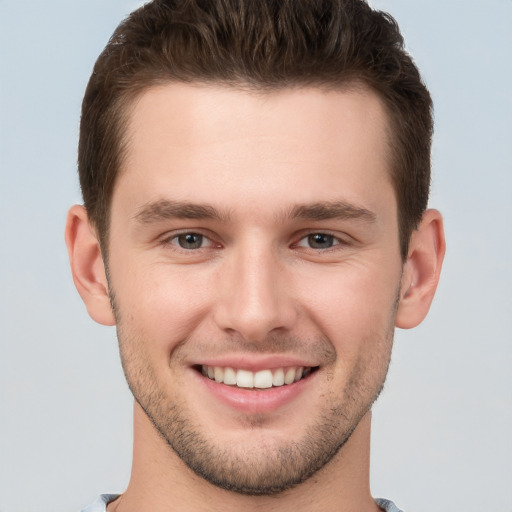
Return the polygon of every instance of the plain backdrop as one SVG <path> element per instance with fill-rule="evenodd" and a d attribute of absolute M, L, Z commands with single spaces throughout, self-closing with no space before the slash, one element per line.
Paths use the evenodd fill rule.
<path fill-rule="evenodd" d="M 448 247 L 442 281 L 428 319 L 415 330 L 398 332 L 387 386 L 374 412 L 371 483 L 374 496 L 390 497 L 408 512 L 512 511 L 510 493 L 512 476 L 512 0 L 379 0 L 372 3 L 395 16 L 434 99 L 436 127 L 433 154 L 433 184 L 431 204 L 444 212 Z M 94 61 L 120 19 L 142 3 L 132 0 L 0 0 L 0 512 L 62 512 L 79 510 L 101 492 L 121 492 L 127 484 L 131 464 L 132 401 L 119 364 L 115 330 L 95 325 L 89 318 L 71 281 L 63 238 L 66 209 L 80 198 L 75 162 L 80 103 Z"/>

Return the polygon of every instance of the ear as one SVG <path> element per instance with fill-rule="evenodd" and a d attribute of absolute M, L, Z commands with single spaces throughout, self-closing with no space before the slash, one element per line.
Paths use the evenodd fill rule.
<path fill-rule="evenodd" d="M 427 210 L 424 214 L 418 229 L 414 231 L 411 237 L 408 256 L 405 263 L 401 283 L 400 300 L 396 317 L 396 326 L 405 329 L 414 327 L 421 323 L 427 314 L 434 296 L 438 283 L 445 252 L 445 241 L 442 216 L 437 210 Z"/>
<path fill-rule="evenodd" d="M 103 325 L 114 325 L 115 321 L 110 302 L 105 268 L 96 231 L 89 220 L 86 210 L 83 206 L 75 205 L 68 211 L 65 233 L 65 237 L 74 283 L 92 319 Z"/>

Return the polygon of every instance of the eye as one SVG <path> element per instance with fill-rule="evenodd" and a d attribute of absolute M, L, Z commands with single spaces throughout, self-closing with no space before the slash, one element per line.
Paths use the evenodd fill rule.
<path fill-rule="evenodd" d="M 187 230 L 185 229 L 167 233 L 161 236 L 159 245 L 164 248 L 168 257 L 181 258 L 188 262 L 194 262 L 200 259 L 209 258 L 216 254 L 218 249 L 222 249 L 222 244 L 218 242 L 214 232 L 210 237 L 210 232 L 205 230 L 207 232 Z"/>
<path fill-rule="evenodd" d="M 204 247 L 209 240 L 201 234 L 197 233 L 190 232 L 179 234 L 172 238 L 171 243 L 178 245 L 183 249 L 190 250 L 198 249 Z"/>
<path fill-rule="evenodd" d="M 297 245 L 301 247 L 305 247 L 313 249 L 328 249 L 340 243 L 338 239 L 332 235 L 325 233 L 312 233 L 307 236 L 301 239 Z"/>

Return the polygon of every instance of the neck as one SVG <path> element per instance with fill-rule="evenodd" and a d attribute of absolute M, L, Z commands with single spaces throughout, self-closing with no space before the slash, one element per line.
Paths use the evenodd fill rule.
<path fill-rule="evenodd" d="M 269 496 L 246 496 L 216 487 L 195 474 L 187 467 L 156 431 L 141 408 L 136 403 L 134 418 L 134 451 L 132 472 L 127 491 L 107 508 L 109 512 L 169 512 L 175 510 L 182 512 L 197 512 L 207 510 L 213 512 L 233 512 L 241 510 L 245 512 L 293 510 L 297 512 L 311 512 L 333 510 L 344 512 L 377 512 L 379 509 L 371 497 L 369 487 L 369 455 L 371 414 L 367 413 L 344 446 L 330 462 L 305 482 L 281 494 Z"/>

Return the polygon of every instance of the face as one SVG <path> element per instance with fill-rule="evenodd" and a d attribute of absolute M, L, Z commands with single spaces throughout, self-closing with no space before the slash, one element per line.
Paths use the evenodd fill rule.
<path fill-rule="evenodd" d="M 399 249 L 396 202 L 389 175 L 385 112 L 378 98 L 370 92 L 326 92 L 310 88 L 259 94 L 219 87 L 172 84 L 147 90 L 134 105 L 128 132 L 128 153 L 116 185 L 112 201 L 109 258 L 110 289 L 116 317 L 123 367 L 133 394 L 155 428 L 179 457 L 197 474 L 216 485 L 247 495 L 277 493 L 305 480 L 337 455 L 381 391 L 389 360 L 402 267 Z"/>

